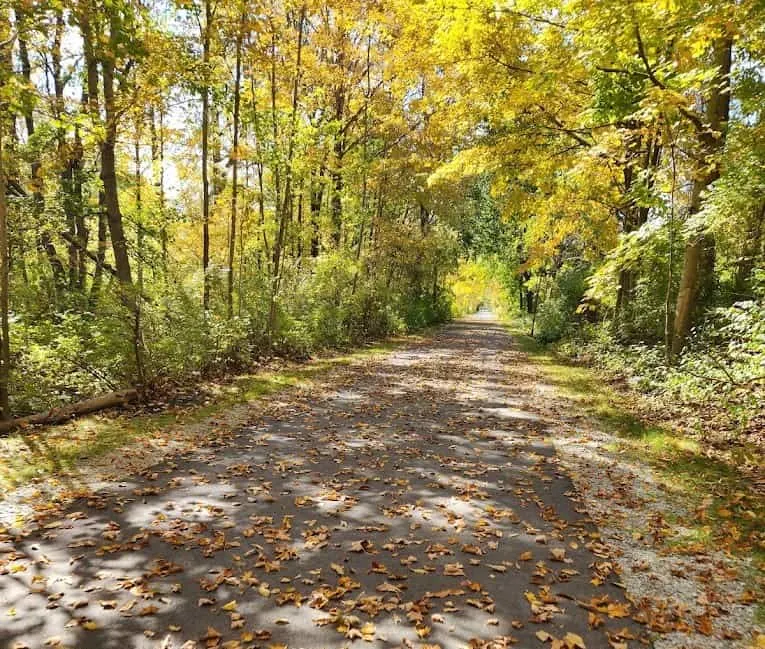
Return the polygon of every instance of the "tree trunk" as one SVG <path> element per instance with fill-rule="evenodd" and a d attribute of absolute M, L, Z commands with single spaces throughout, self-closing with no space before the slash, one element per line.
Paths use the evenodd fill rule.
<path fill-rule="evenodd" d="M 93 260 L 95 264 L 94 275 L 89 297 L 89 302 L 92 308 L 97 304 L 99 298 L 102 285 L 105 265 L 106 253 L 108 246 L 108 231 L 106 218 L 102 200 L 103 192 L 99 191 L 99 205 L 97 227 L 97 251 Z"/>
<path fill-rule="evenodd" d="M 98 61 L 95 50 L 93 32 L 87 7 L 85 7 L 77 16 L 83 41 L 83 50 L 86 72 L 86 89 L 84 101 L 94 128 L 100 123 Z M 103 186 L 98 191 L 97 253 L 95 257 L 95 269 L 89 297 L 89 303 L 92 309 L 98 301 L 103 279 L 103 265 L 105 260 L 107 245 L 107 231 L 105 197 Z"/>
<path fill-rule="evenodd" d="M 59 127 L 57 131 L 59 162 L 63 168 L 60 175 L 63 209 L 69 232 L 73 237 L 78 236 L 78 222 L 81 217 L 81 196 L 78 198 L 79 169 L 82 152 L 79 133 L 76 127 L 75 145 L 71 150 L 67 150 L 65 128 Z M 64 29 L 64 18 L 62 10 L 57 10 L 53 44 L 51 50 L 51 64 L 55 97 L 54 106 L 54 116 L 60 120 L 65 113 L 64 84 L 62 76 L 61 46 Z M 68 244 L 68 285 L 71 291 L 80 286 L 80 257 L 76 245 Z"/>
<path fill-rule="evenodd" d="M 332 224 L 332 241 L 335 249 L 339 249 L 342 241 L 342 195 L 343 187 L 342 164 L 342 144 L 338 141 L 335 145 L 335 165 L 331 172 L 332 184 L 331 206 L 330 208 Z"/>
<path fill-rule="evenodd" d="M 132 276 L 122 215 L 120 210 L 116 169 L 117 116 L 114 99 L 114 62 L 108 55 L 101 59 L 105 113 L 105 134 L 101 147 L 101 169 L 100 176 L 103 184 L 105 208 L 116 268 L 124 296 L 130 306 L 135 300 L 131 294 L 132 284 Z"/>
<path fill-rule="evenodd" d="M 144 271 L 143 268 L 143 242 L 144 238 L 143 217 L 142 175 L 141 168 L 140 141 L 141 125 L 137 123 L 135 129 L 134 156 L 135 207 L 136 215 L 136 248 L 137 284 L 139 295 L 143 290 Z"/>
<path fill-rule="evenodd" d="M 737 263 L 734 284 L 734 291 L 737 299 L 745 298 L 749 299 L 753 298 L 751 283 L 753 270 L 762 259 L 763 229 L 765 225 L 765 202 L 763 202 L 758 209 L 754 211 L 753 217 L 748 226 L 746 239 L 744 243 L 741 256 Z"/>
<path fill-rule="evenodd" d="M 324 184 L 324 167 L 322 166 L 319 171 L 312 174 L 314 179 L 311 184 L 310 195 L 311 231 L 311 238 L 310 253 L 313 258 L 319 257 L 321 249 L 320 224 L 321 212 L 321 208 L 323 200 Z"/>
<path fill-rule="evenodd" d="M 65 422 L 77 416 L 111 408 L 119 407 L 137 399 L 139 393 L 134 389 L 126 389 L 79 402 L 71 405 L 52 409 L 46 412 L 15 419 L 9 419 L 0 423 L 0 434 L 5 434 L 19 428 L 23 428 L 33 425 L 51 425 Z"/>
<path fill-rule="evenodd" d="M 229 319 L 233 317 L 234 269 L 237 228 L 238 173 L 239 153 L 240 103 L 241 68 L 241 55 L 245 17 L 243 13 L 236 42 L 236 54 L 235 67 L 233 121 L 232 164 L 231 214 L 230 221 L 228 249 L 228 271 L 227 306 Z"/>
<path fill-rule="evenodd" d="M 8 237 L 7 182 L 4 146 L 5 138 L 6 120 L 4 116 L 0 118 L 0 418 L 6 419 L 10 418 L 9 401 L 10 356 L 9 329 L 9 244 Z M 0 89 L 4 84 L 5 73 L 10 72 L 10 58 L 0 49 Z M 7 30 L 0 26 L 0 41 L 4 41 L 7 36 Z M 5 107 L 0 103 L 0 111 L 6 111 Z"/>
<path fill-rule="evenodd" d="M 49 233 L 45 231 L 45 225 L 41 223 L 45 208 L 45 203 L 43 193 L 42 165 L 38 159 L 33 159 L 30 164 L 32 193 L 35 214 L 38 216 L 40 230 L 37 235 L 37 247 L 47 258 L 52 272 L 54 286 L 57 294 L 67 285 L 67 273 L 59 257 L 54 243 Z M 15 13 L 16 25 L 18 32 L 19 55 L 23 77 L 28 85 L 32 85 L 31 67 L 26 40 L 21 35 L 24 29 L 22 12 L 17 9 Z M 35 126 L 33 113 L 31 107 L 23 114 L 28 137 L 32 138 L 35 132 Z"/>
<path fill-rule="evenodd" d="M 168 260 L 168 237 L 165 207 L 164 184 L 164 155 L 163 108 L 160 107 L 158 121 L 153 106 L 150 110 L 151 146 L 152 178 L 159 205 L 160 235 L 161 259 L 162 263 L 163 279 L 167 280 Z"/>
<path fill-rule="evenodd" d="M 335 249 L 339 249 L 342 239 L 342 195 L 344 183 L 342 171 L 345 148 L 343 130 L 336 135 L 333 148 L 334 158 L 331 170 L 332 190 L 330 210 L 332 223 L 332 241 Z M 345 93 L 342 84 L 335 90 L 335 118 L 338 124 L 341 124 L 345 113 Z"/>
<path fill-rule="evenodd" d="M 202 255 L 203 279 L 203 309 L 206 314 L 209 308 L 210 293 L 209 260 L 210 239 L 209 232 L 210 204 L 210 191 L 208 175 L 209 140 L 209 118 L 210 72 L 209 68 L 210 62 L 210 34 L 212 18 L 212 12 L 210 0 L 205 0 L 205 22 L 202 35 L 203 41 L 203 69 L 204 83 L 202 93 L 202 219 L 203 230 Z"/>
<path fill-rule="evenodd" d="M 269 332 L 269 337 L 273 335 L 276 316 L 276 298 L 279 290 L 281 270 L 282 253 L 285 239 L 288 219 L 291 215 L 292 200 L 293 163 L 297 121 L 297 112 L 302 71 L 302 54 L 303 34 L 306 8 L 303 6 L 300 13 L 298 27 L 296 65 L 293 83 L 292 102 L 290 118 L 290 129 L 288 137 L 288 147 L 285 171 L 284 201 L 281 208 L 277 210 L 279 221 L 278 233 L 273 248 L 273 274 L 268 326 Z M 273 77 L 272 93 L 275 89 L 275 67 Z M 278 208 L 279 197 L 277 185 L 276 201 Z M 272 102 L 276 95 L 272 94 Z M 272 106 L 275 110 L 275 102 Z"/>
<path fill-rule="evenodd" d="M 10 298 L 9 265 L 8 206 L 7 198 L 8 176 L 5 148 L 6 134 L 10 135 L 14 125 L 9 107 L 5 102 L 6 83 L 13 75 L 10 31 L 10 21 L 6 19 L 5 10 L 0 12 L 0 419 L 10 418 L 9 397 L 10 362 L 9 319 L 9 304 Z"/>
<path fill-rule="evenodd" d="M 717 70 L 707 102 L 707 116 L 708 128 L 699 134 L 701 148 L 696 177 L 692 188 L 689 215 L 697 214 L 702 206 L 702 194 L 720 175 L 719 164 L 714 158 L 724 146 L 730 107 L 730 75 L 732 60 L 732 40 L 726 39 L 714 43 L 714 54 Z M 686 244 L 679 290 L 676 303 L 671 351 L 671 357 L 675 358 L 682 351 L 696 314 L 700 295 L 713 279 L 714 265 L 714 238 L 706 232 L 693 236 Z"/>
<path fill-rule="evenodd" d="M 297 253 L 298 265 L 300 265 L 302 260 L 304 243 L 303 238 L 303 225 L 304 217 L 303 219 L 304 205 L 304 184 L 301 179 L 298 196 L 297 217 Z"/>

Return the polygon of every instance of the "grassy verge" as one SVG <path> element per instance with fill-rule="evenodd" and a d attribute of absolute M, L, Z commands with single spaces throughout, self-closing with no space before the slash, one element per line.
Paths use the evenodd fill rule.
<path fill-rule="evenodd" d="M 647 462 L 653 469 L 656 477 L 673 497 L 682 501 L 693 514 L 691 520 L 671 521 L 667 523 L 681 525 L 683 533 L 672 536 L 670 542 L 674 551 L 692 552 L 709 548 L 726 549 L 753 557 L 761 570 L 765 565 L 765 539 L 761 524 L 765 517 L 765 503 L 752 487 L 750 479 L 736 464 L 709 455 L 702 440 L 679 434 L 671 426 L 654 424 L 641 412 L 639 396 L 627 389 L 615 387 L 597 369 L 573 363 L 527 335 L 519 323 L 511 323 L 507 325 L 519 349 L 527 354 L 542 372 L 546 380 L 575 405 L 578 411 L 595 419 L 601 427 L 616 438 L 611 450 L 632 461 Z"/>
<path fill-rule="evenodd" d="M 351 352 L 316 358 L 304 363 L 287 363 L 278 369 L 237 376 L 222 384 L 204 386 L 210 395 L 203 404 L 172 408 L 151 414 L 97 414 L 80 418 L 58 426 L 35 428 L 14 433 L 0 439 L 0 495 L 9 490 L 43 478 L 65 475 L 75 469 L 79 461 L 98 456 L 138 441 L 169 432 L 176 426 L 197 423 L 224 413 L 233 406 L 265 397 L 290 387 L 310 384 L 311 380 L 331 369 L 390 352 L 406 344 L 423 338 L 426 333 L 416 336 L 402 336 L 367 345 Z"/>

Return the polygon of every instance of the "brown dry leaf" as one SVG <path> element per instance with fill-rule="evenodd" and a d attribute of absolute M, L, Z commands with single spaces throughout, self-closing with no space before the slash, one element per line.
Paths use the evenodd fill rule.
<path fill-rule="evenodd" d="M 473 545 L 467 544 L 462 546 L 461 550 L 465 553 L 479 556 L 484 554 L 482 550 L 479 545 Z"/>
<path fill-rule="evenodd" d="M 370 642 L 373 641 L 376 631 L 376 625 L 370 622 L 367 622 L 360 627 L 360 632 L 364 641 Z"/>
<path fill-rule="evenodd" d="M 221 635 L 214 627 L 208 626 L 207 630 L 205 634 L 201 639 L 204 641 L 217 640 L 221 638 Z"/>
<path fill-rule="evenodd" d="M 451 563 L 444 566 L 443 574 L 446 576 L 465 576 L 462 563 Z"/>
<path fill-rule="evenodd" d="M 601 627 L 605 623 L 602 617 L 593 612 L 588 612 L 588 622 L 590 627 L 594 629 Z"/>
<path fill-rule="evenodd" d="M 712 621 L 708 615 L 705 614 L 694 617 L 694 626 L 696 630 L 703 635 L 707 636 L 711 636 L 714 632 L 713 624 Z"/>
<path fill-rule="evenodd" d="M 154 615 L 159 611 L 159 607 L 152 605 L 147 605 L 139 610 L 138 615 L 142 617 Z"/>
<path fill-rule="evenodd" d="M 578 635 L 571 632 L 567 632 L 563 639 L 566 645 L 567 649 L 587 649 L 583 639 Z"/>
<path fill-rule="evenodd" d="M 344 567 L 336 563 L 331 563 L 330 566 L 333 571 L 339 576 L 343 576 L 345 575 L 345 571 Z"/>

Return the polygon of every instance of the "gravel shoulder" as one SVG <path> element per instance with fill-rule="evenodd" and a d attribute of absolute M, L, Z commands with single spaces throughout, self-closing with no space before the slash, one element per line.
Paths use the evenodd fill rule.
<path fill-rule="evenodd" d="M 765 628 L 756 620 L 756 597 L 750 577 L 759 571 L 754 559 L 694 544 L 692 551 L 673 551 L 672 539 L 692 535 L 694 531 L 677 522 L 694 517 L 657 477 L 649 463 L 619 452 L 619 438 L 605 430 L 596 419 L 578 412 L 576 405 L 556 388 L 523 352 L 519 351 L 516 366 L 511 370 L 521 384 L 529 386 L 524 404 L 544 417 L 561 465 L 572 478 L 590 514 L 622 567 L 622 581 L 632 602 L 648 611 L 656 649 L 758 649 L 765 646 Z"/>

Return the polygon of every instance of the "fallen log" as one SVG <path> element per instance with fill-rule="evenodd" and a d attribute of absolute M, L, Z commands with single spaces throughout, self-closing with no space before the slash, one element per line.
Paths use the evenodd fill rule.
<path fill-rule="evenodd" d="M 48 425 L 61 423 L 78 416 L 110 408 L 124 405 L 135 400 L 138 396 L 138 391 L 134 389 L 125 389 L 75 403 L 70 405 L 52 409 L 46 412 L 13 419 L 0 421 L 0 434 L 4 434 L 19 428 L 23 428 L 34 425 Z"/>

